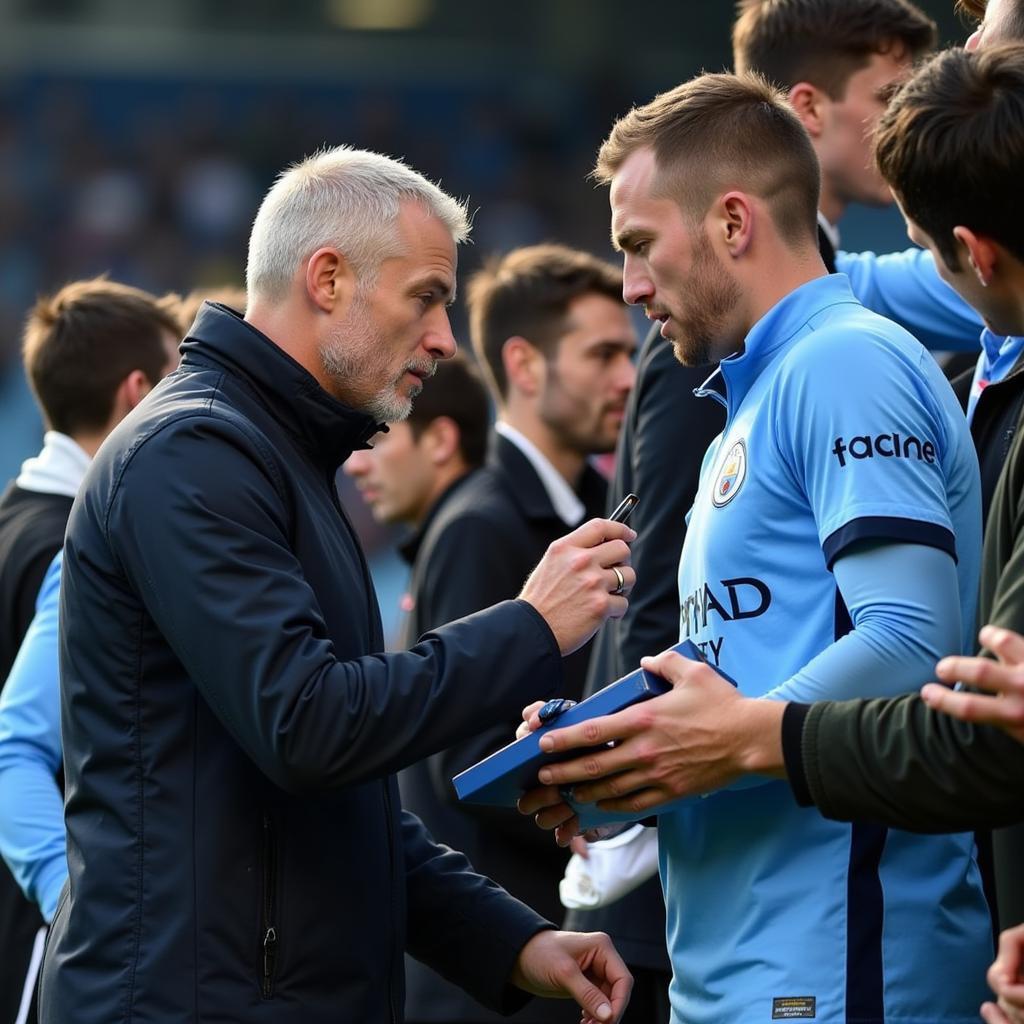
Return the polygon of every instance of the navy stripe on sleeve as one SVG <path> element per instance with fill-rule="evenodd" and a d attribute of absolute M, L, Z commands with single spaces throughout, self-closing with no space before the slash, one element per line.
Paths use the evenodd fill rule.
<path fill-rule="evenodd" d="M 830 571 L 839 555 L 852 544 L 861 540 L 887 540 L 923 544 L 945 551 L 957 560 L 955 537 L 951 530 L 933 523 L 897 517 L 869 516 L 851 520 L 828 536 L 822 544 L 827 566 Z"/>

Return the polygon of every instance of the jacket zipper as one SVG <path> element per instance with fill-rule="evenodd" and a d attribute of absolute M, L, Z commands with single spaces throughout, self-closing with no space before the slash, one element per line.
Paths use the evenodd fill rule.
<path fill-rule="evenodd" d="M 262 870 L 263 892 L 262 919 L 262 957 L 261 992 L 264 999 L 270 999 L 273 994 L 274 971 L 277 952 L 278 937 L 274 921 L 274 899 L 276 883 L 276 870 L 273 827 L 269 814 L 265 812 L 263 818 L 263 851 Z"/>
<path fill-rule="evenodd" d="M 375 603 L 371 596 L 374 592 L 372 579 L 359 538 L 339 498 L 333 474 L 328 474 L 327 483 L 332 502 L 347 529 L 352 540 L 360 563 L 367 600 L 367 613 L 370 636 L 375 635 L 380 623 L 374 615 Z M 383 782 L 389 865 L 391 921 L 393 925 L 397 925 L 396 888 L 395 872 L 396 868 L 395 841 L 393 831 L 392 803 L 387 778 Z M 399 1024 L 399 1017 L 395 1003 L 395 991 L 393 980 L 396 974 L 395 958 L 400 955 L 395 943 L 396 927 L 389 929 L 390 943 L 390 974 L 388 984 L 388 999 L 391 1024 Z"/>

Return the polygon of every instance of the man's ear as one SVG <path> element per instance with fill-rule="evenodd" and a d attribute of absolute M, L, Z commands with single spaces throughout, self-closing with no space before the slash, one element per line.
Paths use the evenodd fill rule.
<path fill-rule="evenodd" d="M 460 429 L 452 418 L 447 416 L 439 416 L 432 420 L 422 432 L 420 438 L 420 446 L 432 464 L 437 467 L 444 466 L 460 453 Z"/>
<path fill-rule="evenodd" d="M 994 276 L 998 257 L 997 244 L 985 237 L 976 235 L 969 227 L 955 226 L 953 233 L 971 270 L 983 287 L 988 287 Z"/>
<path fill-rule="evenodd" d="M 545 378 L 545 361 L 543 355 L 531 342 L 520 336 L 514 336 L 507 339 L 503 345 L 501 354 L 510 392 L 514 391 L 529 397 L 534 397 L 542 390 Z"/>
<path fill-rule="evenodd" d="M 317 250 L 310 256 L 305 269 L 305 283 L 307 295 L 316 308 L 326 313 L 342 312 L 349 305 L 356 290 L 357 278 L 351 264 L 339 250 L 333 247 L 325 246 Z"/>
<path fill-rule="evenodd" d="M 120 400 L 125 408 L 125 414 L 135 408 L 152 389 L 153 385 L 142 370 L 137 369 L 130 372 L 119 385 L 116 401 Z"/>
<path fill-rule="evenodd" d="M 750 246 L 753 236 L 755 217 L 754 205 L 747 194 L 737 191 L 726 192 L 714 202 L 705 221 L 732 257 L 738 257 L 744 254 Z"/>
<path fill-rule="evenodd" d="M 120 383 L 114 394 L 109 425 L 111 429 L 133 410 L 152 389 L 153 385 L 141 369 L 134 369 Z"/>
<path fill-rule="evenodd" d="M 824 133 L 827 106 L 830 98 L 817 87 L 807 82 L 799 82 L 792 86 L 787 94 L 789 102 L 812 139 L 818 139 Z"/>

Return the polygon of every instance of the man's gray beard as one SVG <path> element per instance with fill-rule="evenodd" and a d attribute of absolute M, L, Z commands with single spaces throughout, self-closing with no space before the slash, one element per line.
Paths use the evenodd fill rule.
<path fill-rule="evenodd" d="M 353 304 L 344 322 L 338 326 L 336 333 L 319 353 L 322 366 L 325 372 L 335 383 L 339 392 L 350 392 L 351 384 L 369 371 L 373 372 L 382 352 L 381 339 L 369 321 L 365 304 L 357 300 Z M 397 389 L 405 370 L 397 379 L 368 398 L 362 399 L 348 398 L 347 402 L 354 408 L 370 416 L 380 423 L 397 422 L 407 418 L 412 408 L 411 397 L 421 389 L 416 389 L 407 397 L 400 396 Z"/>
<path fill-rule="evenodd" d="M 332 343 L 320 350 L 321 364 L 326 372 L 342 390 L 366 370 L 366 353 L 371 350 L 361 344 L 352 346 L 351 339 L 344 345 Z M 404 397 L 396 392 L 396 381 L 368 398 L 358 401 L 350 398 L 349 403 L 359 411 L 365 413 L 381 423 L 396 422 L 407 419 L 412 407 L 411 397 Z"/>
<path fill-rule="evenodd" d="M 422 387 L 415 387 L 407 398 L 399 395 L 393 387 L 383 389 L 367 401 L 361 411 L 366 413 L 380 423 L 392 423 L 404 420 L 410 415 L 412 408 L 412 398 L 419 393 Z"/>

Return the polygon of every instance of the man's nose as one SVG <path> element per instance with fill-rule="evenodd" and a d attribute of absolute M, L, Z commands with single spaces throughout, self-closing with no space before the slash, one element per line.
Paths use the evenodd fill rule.
<path fill-rule="evenodd" d="M 623 273 L 623 299 L 627 304 L 632 305 L 644 304 L 653 292 L 649 277 L 637 260 L 627 255 L 624 260 Z"/>
<path fill-rule="evenodd" d="M 430 325 L 422 345 L 434 359 L 447 359 L 453 357 L 457 350 L 457 344 L 451 326 L 447 309 L 442 309 Z"/>

